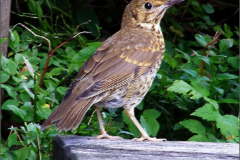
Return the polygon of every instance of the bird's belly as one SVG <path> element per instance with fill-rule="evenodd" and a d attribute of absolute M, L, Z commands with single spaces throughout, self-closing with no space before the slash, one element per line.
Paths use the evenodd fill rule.
<path fill-rule="evenodd" d="M 106 92 L 102 94 L 102 96 L 99 100 L 95 105 L 99 107 L 113 108 L 117 108 L 121 107 L 128 108 L 136 107 L 142 100 L 148 91 L 152 83 L 158 69 L 158 66 L 157 68 L 153 68 L 146 73 L 142 75 L 133 81 L 132 81 L 126 85 L 122 86 L 118 88 L 107 91 Z"/>
<path fill-rule="evenodd" d="M 127 88 L 126 86 L 122 86 L 122 87 L 115 89 L 114 89 L 107 91 L 101 95 L 100 96 L 100 101 L 95 104 L 96 106 L 101 107 L 112 108 L 116 108 L 123 107 L 125 104 L 124 97 L 127 93 Z"/>

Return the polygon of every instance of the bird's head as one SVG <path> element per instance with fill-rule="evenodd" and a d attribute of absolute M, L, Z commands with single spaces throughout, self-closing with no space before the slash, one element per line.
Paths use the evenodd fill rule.
<path fill-rule="evenodd" d="M 121 28 L 128 26 L 131 27 L 136 27 L 136 26 L 149 29 L 152 30 L 156 30 L 160 29 L 159 24 L 161 20 L 167 9 L 173 5 L 180 3 L 183 0 L 132 0 L 128 5 L 125 10 L 122 21 Z"/>

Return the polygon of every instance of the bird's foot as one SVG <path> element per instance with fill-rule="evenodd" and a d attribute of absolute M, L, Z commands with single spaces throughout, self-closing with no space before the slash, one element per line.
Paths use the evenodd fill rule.
<path fill-rule="evenodd" d="M 150 137 L 146 137 L 142 136 L 139 138 L 133 138 L 132 140 L 136 141 L 137 142 L 141 142 L 145 140 L 147 140 L 153 142 L 160 142 L 167 141 L 167 139 L 163 138 L 162 139 L 158 139 L 154 137 L 155 138 Z"/>
<path fill-rule="evenodd" d="M 96 140 L 104 138 L 111 139 L 119 140 L 120 139 L 124 139 L 122 137 L 118 136 L 111 136 L 106 133 L 103 133 L 103 134 L 96 136 L 95 137 Z"/>

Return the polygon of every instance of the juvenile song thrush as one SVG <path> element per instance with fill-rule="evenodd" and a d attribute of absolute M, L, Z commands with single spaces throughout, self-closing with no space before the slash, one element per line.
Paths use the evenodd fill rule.
<path fill-rule="evenodd" d="M 84 116 L 90 107 L 94 104 L 97 112 L 101 135 L 97 136 L 96 139 L 104 138 L 119 139 L 120 137 L 108 135 L 104 128 L 99 107 L 113 108 L 124 107 L 126 113 L 136 126 L 141 133 L 141 137 L 136 140 L 139 141 L 147 140 L 152 141 L 162 141 L 165 139 L 158 139 L 149 137 L 145 130 L 141 126 L 134 115 L 134 109 L 142 100 L 148 91 L 159 68 L 162 60 L 165 48 L 163 35 L 159 24 L 167 9 L 173 5 L 181 2 L 181 0 L 132 0 L 125 9 L 120 30 L 101 44 L 101 45 L 90 58 L 86 61 L 69 87 L 61 103 L 53 112 L 43 124 L 42 129 L 49 127 L 54 123 L 58 131 L 74 129 L 80 124 Z"/>

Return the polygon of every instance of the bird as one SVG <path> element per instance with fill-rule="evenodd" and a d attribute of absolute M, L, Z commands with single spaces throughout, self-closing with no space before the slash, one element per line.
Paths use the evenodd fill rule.
<path fill-rule="evenodd" d="M 132 121 L 141 133 L 141 138 L 135 138 L 136 141 L 154 141 L 159 142 L 164 141 L 167 139 L 161 138 L 150 137 L 140 124 L 136 118 L 134 112 L 135 107 L 141 102 L 148 91 L 159 68 L 164 55 L 165 47 L 163 34 L 161 30 L 160 23 L 167 9 L 176 4 L 180 3 L 183 0 L 132 0 L 126 7 L 123 16 L 120 30 L 103 42 L 96 50 L 93 54 L 83 65 L 80 69 L 75 78 L 67 90 L 60 105 L 55 109 L 45 121 L 40 129 L 44 130 L 54 124 L 59 132 L 64 130 L 66 131 L 75 129 L 79 126 L 85 115 L 91 106 L 94 106 L 97 113 L 99 124 L 101 134 L 95 137 L 95 139 L 107 138 L 110 139 L 122 139 L 121 137 L 109 135 L 104 128 L 101 116 L 100 108 L 118 108 L 123 107 L 127 115 Z"/>

